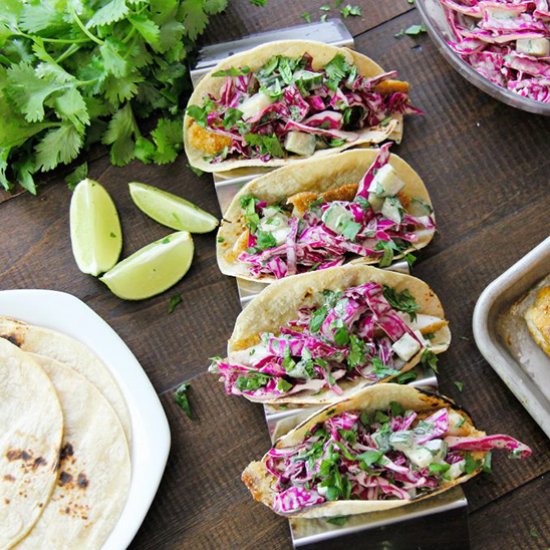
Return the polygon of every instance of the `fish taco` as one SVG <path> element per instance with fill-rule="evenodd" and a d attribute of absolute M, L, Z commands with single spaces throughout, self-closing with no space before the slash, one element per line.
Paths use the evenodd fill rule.
<path fill-rule="evenodd" d="M 268 282 L 295 274 L 324 269 L 348 263 L 371 264 L 386 267 L 396 259 L 405 257 L 411 262 L 414 258 L 411 253 L 428 245 L 435 233 L 435 219 L 431 201 L 425 186 L 418 174 L 401 158 L 389 152 L 389 143 L 378 149 L 366 149 L 344 152 L 335 157 L 305 160 L 259 177 L 245 185 L 234 198 L 224 215 L 217 237 L 217 258 L 220 269 L 225 274 L 247 279 Z"/>
<path fill-rule="evenodd" d="M 278 440 L 260 461 L 252 462 L 243 473 L 242 478 L 254 497 L 277 513 L 285 516 L 311 518 L 343 516 L 385 510 L 416 502 L 447 490 L 490 468 L 492 449 L 504 449 L 517 458 L 526 458 L 532 453 L 529 447 L 507 435 L 487 435 L 475 427 L 470 416 L 446 397 L 420 391 L 412 387 L 396 384 L 384 384 L 370 387 L 316 413 Z"/>
<path fill-rule="evenodd" d="M 332 402 L 365 386 L 388 381 L 407 372 L 420 362 L 434 366 L 436 355 L 446 350 L 450 344 L 451 336 L 441 303 L 427 284 L 416 278 L 367 266 L 343 266 L 296 276 L 273 283 L 258 295 L 240 314 L 229 342 L 227 359 L 214 358 L 209 371 L 219 374 L 228 394 L 242 396 L 252 401 L 276 404 L 290 403 L 308 405 L 319 405 Z"/>
<path fill-rule="evenodd" d="M 184 123 L 184 146 L 191 165 L 204 171 L 217 172 L 252 166 L 281 166 L 300 159 L 330 155 L 347 148 L 377 144 L 389 139 L 400 143 L 403 131 L 403 114 L 422 112 L 409 104 L 409 83 L 395 79 L 396 71 L 386 72 L 369 58 L 352 50 L 310 41 L 291 40 L 272 42 L 232 56 L 221 62 L 202 78 L 189 100 Z"/>

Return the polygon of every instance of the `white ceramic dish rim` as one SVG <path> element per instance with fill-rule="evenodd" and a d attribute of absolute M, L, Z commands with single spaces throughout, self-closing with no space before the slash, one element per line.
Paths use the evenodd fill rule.
<path fill-rule="evenodd" d="M 0 315 L 13 317 L 34 324 L 62 332 L 82 342 L 92 349 L 107 366 L 119 385 L 129 408 L 132 427 L 132 477 L 127 500 L 119 520 L 101 550 L 121 550 L 129 545 L 143 522 L 159 486 L 167 461 L 171 440 L 168 422 L 160 401 L 151 383 L 138 361 L 124 342 L 109 325 L 86 304 L 71 294 L 52 290 L 30 289 L 0 290 Z"/>
<path fill-rule="evenodd" d="M 512 287 L 527 277 L 531 271 L 533 265 L 541 256 L 550 254 L 550 237 L 548 237 L 486 287 L 480 296 L 475 307 L 473 317 L 473 332 L 476 343 L 481 353 L 550 439 L 550 422 L 549 403 L 537 386 L 510 354 L 503 347 L 497 340 L 497 336 L 490 328 L 490 320 L 491 310 L 497 303 L 504 290 Z"/>

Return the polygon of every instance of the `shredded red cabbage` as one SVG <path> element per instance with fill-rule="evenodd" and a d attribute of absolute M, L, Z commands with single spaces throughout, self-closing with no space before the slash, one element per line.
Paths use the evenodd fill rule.
<path fill-rule="evenodd" d="M 465 61 L 484 77 L 501 87 L 506 88 L 524 97 L 544 103 L 550 103 L 550 58 L 549 47 L 550 31 L 548 24 L 550 17 L 547 0 L 522 0 L 518 1 L 504 0 L 440 0 L 455 38 L 447 42 L 449 46 Z"/>

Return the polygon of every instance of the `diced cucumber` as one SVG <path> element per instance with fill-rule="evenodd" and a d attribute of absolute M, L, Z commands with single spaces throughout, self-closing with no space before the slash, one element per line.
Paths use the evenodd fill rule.
<path fill-rule="evenodd" d="M 377 195 L 371 192 L 370 192 L 368 196 L 368 200 L 374 212 L 380 212 L 382 209 L 384 202 L 384 198 Z"/>
<path fill-rule="evenodd" d="M 402 360 L 407 361 L 410 359 L 420 350 L 420 346 L 419 342 L 408 333 L 405 333 L 401 338 L 392 344 L 392 349 Z"/>
<path fill-rule="evenodd" d="M 530 39 L 525 38 L 521 39 L 516 39 L 516 48 L 518 52 L 528 54 L 534 56 L 548 56 L 550 53 L 550 41 L 545 38 L 536 38 Z"/>
<path fill-rule="evenodd" d="M 314 153 L 316 144 L 316 139 L 314 135 L 295 131 L 290 131 L 287 135 L 285 140 L 284 147 L 287 151 L 304 156 L 310 156 Z"/>
<path fill-rule="evenodd" d="M 455 479 L 461 475 L 464 471 L 465 465 L 465 460 L 461 460 L 452 464 L 451 465 L 449 469 L 446 473 L 446 476 L 451 479 Z"/>
<path fill-rule="evenodd" d="M 272 99 L 260 91 L 249 98 L 243 101 L 237 108 L 243 113 L 242 117 L 245 121 L 251 118 L 267 107 L 272 103 Z"/>
<path fill-rule="evenodd" d="M 401 203 L 397 197 L 386 197 L 383 204 L 381 211 L 384 216 L 398 224 L 400 224 L 402 220 L 403 209 Z"/>
<path fill-rule="evenodd" d="M 392 448 L 399 451 L 402 451 L 411 447 L 413 443 L 413 434 L 412 430 L 400 430 L 394 432 L 390 434 L 389 442 Z"/>
<path fill-rule="evenodd" d="M 406 185 L 399 177 L 391 164 L 387 164 L 378 170 L 369 188 L 369 192 L 380 197 L 387 197 L 394 196 Z"/>
<path fill-rule="evenodd" d="M 429 466 L 429 464 L 433 462 L 433 456 L 429 449 L 422 447 L 418 447 L 413 449 L 406 449 L 402 452 L 408 457 L 411 462 L 420 468 L 424 468 Z"/>
<path fill-rule="evenodd" d="M 322 220 L 325 225 L 337 233 L 342 233 L 346 225 L 354 219 L 352 214 L 340 205 L 338 203 L 334 203 L 322 214 Z"/>
<path fill-rule="evenodd" d="M 443 460 L 447 453 L 448 446 L 446 442 L 441 439 L 434 439 L 425 443 L 424 446 L 429 449 L 433 456 L 435 463 L 439 460 Z"/>

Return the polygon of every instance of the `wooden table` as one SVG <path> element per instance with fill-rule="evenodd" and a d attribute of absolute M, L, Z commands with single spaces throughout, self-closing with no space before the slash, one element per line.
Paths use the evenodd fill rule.
<path fill-rule="evenodd" d="M 427 36 L 395 38 L 397 31 L 419 22 L 419 13 L 405 0 L 365 0 L 360 3 L 364 15 L 344 20 L 355 37 L 357 49 L 413 83 L 413 102 L 426 111 L 426 116 L 407 119 L 404 143 L 394 150 L 412 164 L 425 180 L 437 211 L 439 230 L 434 242 L 422 252 L 413 274 L 427 281 L 442 299 L 454 335 L 450 350 L 440 358 L 441 390 L 463 404 L 487 432 L 511 434 L 533 447 L 533 457 L 522 463 L 496 456 L 493 475 L 480 476 L 466 485 L 472 548 L 477 549 L 547 548 L 550 544 L 550 442 L 477 351 L 472 335 L 471 320 L 475 302 L 486 285 L 548 235 L 550 204 L 548 171 L 550 166 L 549 119 L 524 113 L 500 104 L 468 84 L 442 59 Z M 70 250 L 68 212 L 70 194 L 60 173 L 52 176 L 36 198 L 20 193 L 0 195 L 2 242 L 0 250 L 0 288 L 52 288 L 77 295 L 108 321 L 133 350 L 160 395 L 172 428 L 172 449 L 164 478 L 152 507 L 131 548 L 139 549 L 197 548 L 290 548 L 288 523 L 252 500 L 240 479 L 240 471 L 252 459 L 260 456 L 270 446 L 261 407 L 237 398 L 227 398 L 213 376 L 206 373 L 209 356 L 223 353 L 239 309 L 235 281 L 220 274 L 215 263 L 215 235 L 195 236 L 196 256 L 190 272 L 175 288 L 155 298 L 135 303 L 119 301 L 97 280 L 79 273 Z M 135 179 L 178 193 L 219 215 L 210 176 L 196 177 L 188 168 L 184 154 L 171 166 L 145 166 L 136 162 L 124 168 L 111 167 L 104 150 L 90 159 L 90 176 L 106 185 L 118 207 L 124 229 L 124 256 L 169 231 L 142 215 L 131 203 L 126 183 Z M 255 32 L 303 23 L 301 16 L 306 10 L 318 21 L 320 1 L 272 0 L 267 8 L 252 8 L 246 0 L 231 0 L 226 13 L 213 19 L 207 34 L 207 42 L 221 42 Z M 173 390 L 183 381 L 191 380 L 190 399 L 196 416 L 191 422 L 173 402 Z M 184 301 L 169 316 L 168 300 L 175 293 L 181 293 Z M 448 528 L 433 522 L 421 548 L 430 548 L 430 530 Z M 446 549 L 455 547 L 450 529 Z M 464 382 L 463 394 L 455 387 L 454 381 Z"/>

